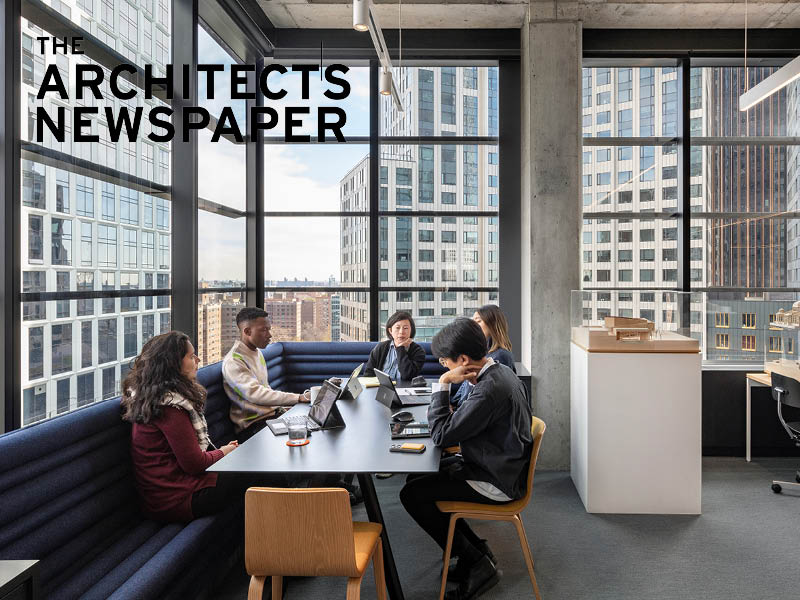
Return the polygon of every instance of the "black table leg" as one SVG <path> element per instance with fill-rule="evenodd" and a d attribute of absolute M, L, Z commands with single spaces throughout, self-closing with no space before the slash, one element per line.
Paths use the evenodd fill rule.
<path fill-rule="evenodd" d="M 387 588 L 390 600 L 405 600 L 393 556 L 385 523 L 382 514 L 371 474 L 358 473 L 358 478 L 369 520 L 382 525 L 382 536 L 384 567 Z"/>

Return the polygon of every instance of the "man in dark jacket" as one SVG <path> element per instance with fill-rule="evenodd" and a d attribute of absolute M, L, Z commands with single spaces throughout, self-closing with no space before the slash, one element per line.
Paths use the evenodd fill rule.
<path fill-rule="evenodd" d="M 469 319 L 461 318 L 443 328 L 433 339 L 432 351 L 448 370 L 434 386 L 433 400 L 427 412 L 433 444 L 440 447 L 460 445 L 461 454 L 443 461 L 437 474 L 410 477 L 400 494 L 402 504 L 419 525 L 444 549 L 446 544 L 449 516 L 436 508 L 436 501 L 462 501 L 498 504 L 521 498 L 526 492 L 528 466 L 532 447 L 530 403 L 525 388 L 511 369 L 486 357 L 486 340 L 479 326 Z M 451 570 L 447 580 L 460 583 L 458 588 L 448 593 L 446 599 L 464 600 L 476 597 L 497 583 L 498 575 L 493 556 L 484 539 L 480 540 L 463 519 L 458 521 L 454 536 L 452 553 L 459 558 L 457 567 Z M 451 411 L 449 400 L 449 386 L 464 381 L 474 383 L 473 391 L 457 410 Z"/>

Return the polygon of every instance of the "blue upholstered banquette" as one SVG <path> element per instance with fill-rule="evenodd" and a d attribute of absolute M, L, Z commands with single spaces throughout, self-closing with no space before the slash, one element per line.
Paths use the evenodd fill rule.
<path fill-rule="evenodd" d="M 242 504 L 232 506 L 223 513 L 184 524 L 160 524 L 146 519 L 140 514 L 129 455 L 130 426 L 120 419 L 119 398 L 102 401 L 56 418 L 0 436 L 0 559 L 39 559 L 45 598 L 130 599 L 212 598 L 214 588 L 240 556 L 243 538 Z M 374 343 L 274 343 L 264 351 L 272 387 L 297 392 L 330 376 L 346 376 L 358 363 L 366 361 Z M 222 387 L 221 362 L 199 369 L 198 380 L 208 391 L 206 413 L 211 439 L 218 445 L 235 437 L 228 415 L 229 404 Z M 423 344 L 428 354 L 424 374 L 440 373 L 442 369 L 430 354 L 429 344 Z"/>

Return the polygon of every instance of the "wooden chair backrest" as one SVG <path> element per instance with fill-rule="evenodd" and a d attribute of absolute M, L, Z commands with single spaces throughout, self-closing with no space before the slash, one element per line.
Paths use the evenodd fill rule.
<path fill-rule="evenodd" d="M 536 463 L 541 445 L 543 435 L 547 425 L 540 419 L 534 416 L 532 419 L 531 433 L 533 440 L 527 480 L 527 489 L 525 495 L 520 499 L 505 505 L 510 509 L 519 512 L 528 504 L 531 496 Z"/>
<path fill-rule="evenodd" d="M 285 576 L 359 576 L 356 564 L 351 510 L 348 491 L 340 488 L 287 489 L 254 487 L 247 490 L 245 497 L 245 558 L 247 574 L 258 576 L 280 575 Z"/>

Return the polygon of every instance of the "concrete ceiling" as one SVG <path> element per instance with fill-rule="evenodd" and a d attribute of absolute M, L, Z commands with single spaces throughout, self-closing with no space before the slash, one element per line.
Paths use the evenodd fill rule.
<path fill-rule="evenodd" d="M 518 28 L 522 24 L 529 6 L 533 19 L 569 18 L 582 20 L 585 28 L 744 28 L 745 0 L 630 0 L 622 1 L 600 0 L 419 0 L 404 0 L 402 4 L 402 28 L 428 29 L 447 28 Z M 350 28 L 352 24 L 352 5 L 350 0 L 258 0 L 259 5 L 277 28 Z M 748 28 L 800 28 L 800 0 L 748 0 Z M 398 21 L 398 0 L 373 0 L 382 28 L 396 28 Z"/>

